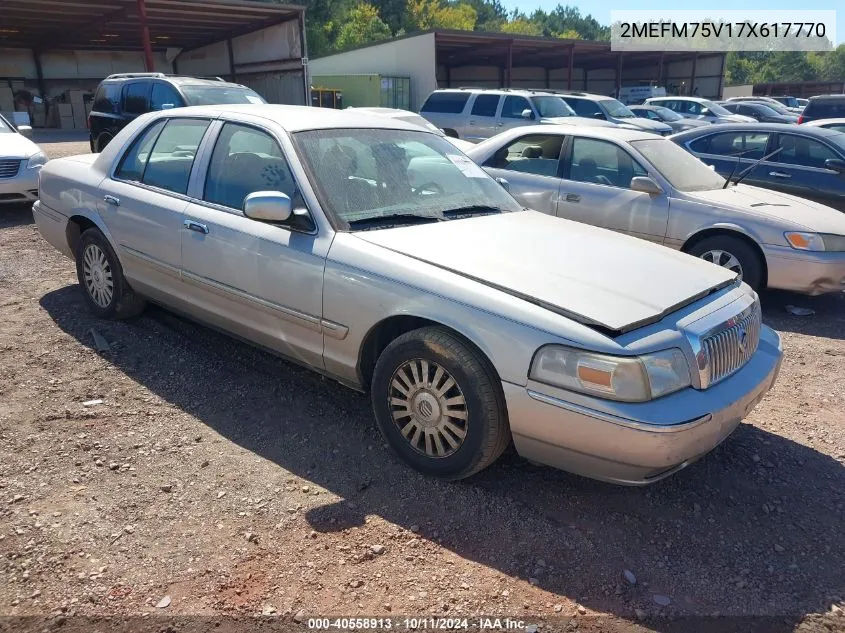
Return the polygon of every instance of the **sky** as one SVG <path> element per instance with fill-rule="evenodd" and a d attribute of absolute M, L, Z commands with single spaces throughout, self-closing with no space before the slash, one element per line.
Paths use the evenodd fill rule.
<path fill-rule="evenodd" d="M 633 9 L 646 10 L 654 10 L 663 9 L 670 10 L 682 8 L 699 9 L 706 8 L 700 3 L 696 3 L 692 6 L 686 6 L 676 0 L 623 0 L 616 2 L 609 2 L 605 0 L 502 0 L 504 6 L 509 10 L 516 8 L 528 14 L 538 7 L 548 11 L 560 4 L 578 7 L 583 15 L 590 14 L 602 24 L 609 25 L 611 10 Z M 845 43 L 845 4 L 834 0 L 807 2 L 796 2 L 796 0 L 743 0 L 740 7 L 736 1 L 730 2 L 723 0 L 710 0 L 705 4 L 708 10 L 717 16 L 720 9 L 729 10 L 741 9 L 746 10 L 832 10 L 837 9 L 836 44 Z"/>

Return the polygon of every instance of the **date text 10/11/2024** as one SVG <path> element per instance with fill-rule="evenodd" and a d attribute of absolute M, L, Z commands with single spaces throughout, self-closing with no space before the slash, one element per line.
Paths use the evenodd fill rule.
<path fill-rule="evenodd" d="M 460 618 L 411 617 L 393 618 L 308 618 L 306 628 L 314 630 L 392 630 L 502 630 L 523 631 L 527 633 L 536 633 L 537 627 L 522 620 L 507 618 L 488 617 Z"/>

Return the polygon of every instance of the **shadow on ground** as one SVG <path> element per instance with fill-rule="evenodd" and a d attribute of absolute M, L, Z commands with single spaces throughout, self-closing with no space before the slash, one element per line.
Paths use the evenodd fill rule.
<path fill-rule="evenodd" d="M 462 557 L 533 582 L 549 592 L 575 600 L 588 607 L 633 620 L 635 606 L 657 615 L 654 593 L 671 597 L 669 613 L 697 617 L 719 614 L 765 616 L 766 620 L 721 620 L 717 630 L 791 630 L 804 614 L 827 611 L 832 600 L 845 596 L 845 554 L 842 518 L 845 514 L 845 467 L 829 456 L 747 424 L 705 459 L 671 478 L 647 488 L 616 487 L 529 464 L 510 453 L 482 474 L 458 484 L 427 479 L 401 465 L 383 444 L 372 419 L 368 398 L 291 364 L 154 307 L 132 322 L 98 322 L 86 312 L 78 287 L 69 286 L 45 295 L 40 303 L 59 327 L 90 348 L 93 344 L 87 331 L 94 325 L 115 347 L 105 355 L 119 370 L 237 444 L 338 495 L 346 501 L 313 509 L 306 517 L 316 531 L 331 531 L 362 524 L 369 513 L 404 527 L 419 525 L 421 537 L 435 540 Z M 657 630 L 696 630 L 692 619 L 649 620 Z M 639 580 L 633 587 L 621 577 L 624 569 L 632 570 Z"/>
<path fill-rule="evenodd" d="M 845 339 L 845 292 L 832 293 L 814 297 L 806 296 L 784 291 L 769 290 L 761 294 L 764 322 L 778 330 L 834 339 Z M 809 309 L 814 312 L 810 315 L 800 316 L 789 313 L 791 308 Z"/>
<path fill-rule="evenodd" d="M 32 213 L 32 204 L 8 204 L 6 205 L 0 205 L 0 228 L 10 228 L 27 224 L 32 224 L 34 221 Z"/>

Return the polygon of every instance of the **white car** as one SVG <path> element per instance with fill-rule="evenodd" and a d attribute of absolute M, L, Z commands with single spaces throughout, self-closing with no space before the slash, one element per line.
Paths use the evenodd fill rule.
<path fill-rule="evenodd" d="M 842 132 L 845 132 L 845 118 L 831 118 L 829 119 L 820 119 L 808 122 L 804 124 L 806 126 L 826 128 Z"/>
<path fill-rule="evenodd" d="M 644 105 L 661 106 L 670 109 L 687 118 L 706 121 L 716 124 L 725 123 L 753 123 L 757 120 L 748 116 L 733 113 L 722 106 L 712 101 L 697 97 L 670 96 L 645 99 Z"/>
<path fill-rule="evenodd" d="M 38 172 L 47 160 L 46 156 L 37 145 L 23 134 L 31 132 L 31 128 L 24 126 L 17 128 L 0 114 L 0 203 L 13 203 L 34 202 L 38 197 Z"/>

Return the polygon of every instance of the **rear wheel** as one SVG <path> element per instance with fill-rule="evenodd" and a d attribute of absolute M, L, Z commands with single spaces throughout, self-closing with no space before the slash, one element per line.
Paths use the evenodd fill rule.
<path fill-rule="evenodd" d="M 101 318 L 114 319 L 128 318 L 141 312 L 145 304 L 144 300 L 133 291 L 124 277 L 121 265 L 105 236 L 98 229 L 92 228 L 83 232 L 80 238 L 76 253 L 77 275 L 87 303 L 94 314 Z"/>
<path fill-rule="evenodd" d="M 426 327 L 406 333 L 390 343 L 378 359 L 372 381 L 372 403 L 380 429 L 390 445 L 406 463 L 422 473 L 447 479 L 460 479 L 470 476 L 493 463 L 506 448 L 510 440 L 506 409 L 498 378 L 488 360 L 450 331 L 439 327 Z"/>
<path fill-rule="evenodd" d="M 742 280 L 755 290 L 759 290 L 763 280 L 763 264 L 757 252 L 743 239 L 726 235 L 718 235 L 703 239 L 692 247 L 688 253 L 728 269 L 739 274 Z"/>
<path fill-rule="evenodd" d="M 96 148 L 97 153 L 101 153 L 106 147 L 113 137 L 107 133 L 102 133 L 97 137 Z"/>

